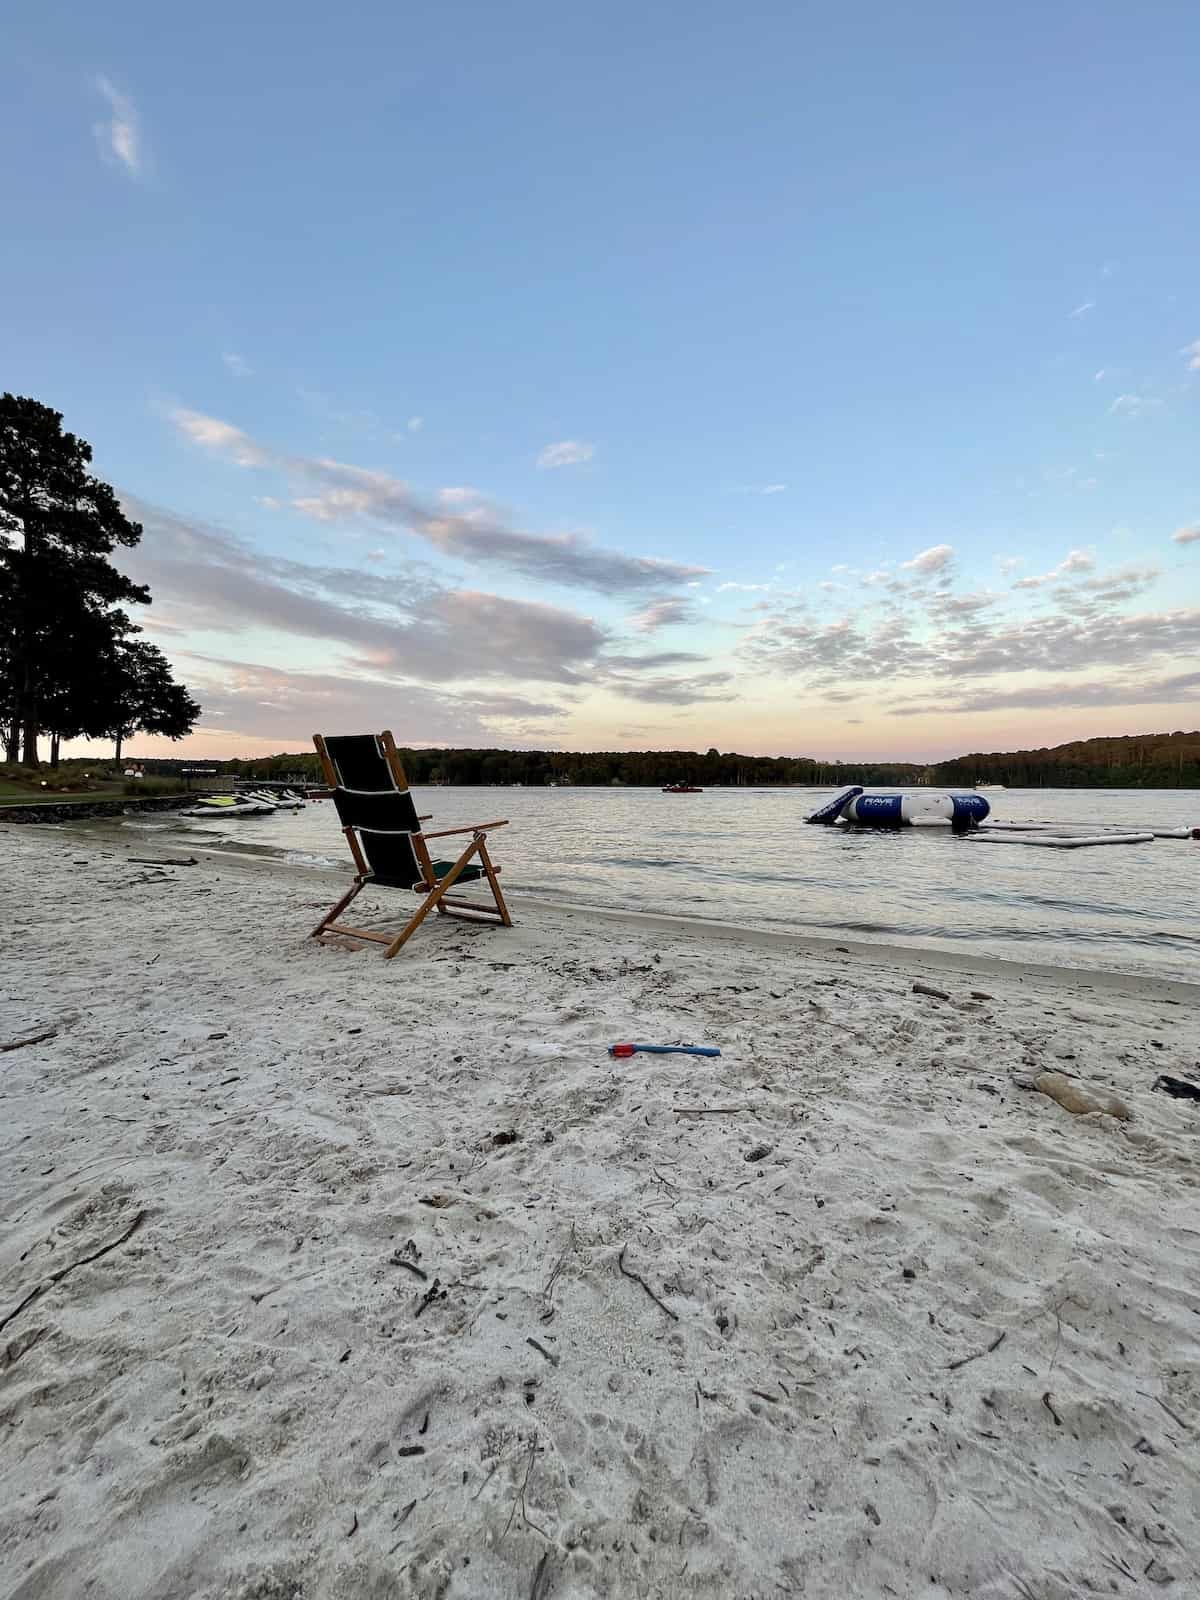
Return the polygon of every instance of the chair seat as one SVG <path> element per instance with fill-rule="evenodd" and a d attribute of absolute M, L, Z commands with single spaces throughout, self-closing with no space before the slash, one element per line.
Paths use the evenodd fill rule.
<path fill-rule="evenodd" d="M 399 888 L 420 893 L 428 890 L 432 885 L 400 878 L 385 874 L 372 874 L 369 881 L 378 887 Z M 463 869 L 455 880 L 453 887 L 483 878 L 487 875 L 481 865 L 471 864 Z M 454 861 L 436 861 L 432 863 L 435 877 L 439 882 L 450 873 L 454 865 Z"/>
<path fill-rule="evenodd" d="M 476 864 L 471 864 L 464 868 L 454 883 L 457 884 L 482 878 L 486 876 L 483 866 Z M 451 871 L 454 865 L 454 861 L 434 861 L 433 866 L 434 873 L 439 881 Z"/>

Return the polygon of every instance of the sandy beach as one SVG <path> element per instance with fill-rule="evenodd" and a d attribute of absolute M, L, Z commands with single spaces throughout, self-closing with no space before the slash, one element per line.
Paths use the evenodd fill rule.
<path fill-rule="evenodd" d="M 7 1600 L 348 1600 L 352 1597 L 900 1596 L 1014 1600 L 1200 1593 L 1200 1106 L 1152 1089 L 1160 1073 L 1200 1080 L 1200 986 L 1071 973 L 577 914 L 514 898 L 513 931 L 430 921 L 399 959 L 306 937 L 342 881 L 331 874 L 203 855 L 191 866 L 140 865 L 179 851 L 105 832 L 0 826 L 0 1141 L 0 1594 Z M 1074 1115 L 1024 1081 L 1062 1072 L 1130 1112 Z M 624 1038 L 719 1045 L 721 1058 L 607 1057 L 607 1044 Z M 356 904 L 395 922 L 398 896 L 377 893 Z"/>

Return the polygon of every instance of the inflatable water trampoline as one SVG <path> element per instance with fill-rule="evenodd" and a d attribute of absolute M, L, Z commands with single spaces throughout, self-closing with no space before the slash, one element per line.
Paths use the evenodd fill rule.
<path fill-rule="evenodd" d="M 857 827 L 894 829 L 911 826 L 949 827 L 957 831 L 967 831 L 978 826 L 990 813 L 989 801 L 977 793 L 955 793 L 924 791 L 911 791 L 900 793 L 867 793 L 862 786 L 849 786 L 805 818 L 807 823 L 826 825 L 842 824 Z"/>

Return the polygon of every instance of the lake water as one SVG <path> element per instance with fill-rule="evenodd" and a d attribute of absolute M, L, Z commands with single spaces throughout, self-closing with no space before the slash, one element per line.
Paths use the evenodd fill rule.
<path fill-rule="evenodd" d="M 965 950 L 1000 956 L 1200 980 L 1200 842 L 1179 841 L 1067 851 L 959 839 L 943 828 L 872 833 L 803 825 L 803 817 L 833 791 L 795 788 L 713 789 L 687 797 L 634 788 L 438 788 L 414 791 L 419 811 L 435 814 L 429 828 L 507 817 L 512 823 L 490 841 L 507 888 L 583 905 L 670 913 L 769 928 Z M 1193 791 L 1011 790 L 989 794 L 993 819 L 1140 829 L 1200 825 L 1200 793 Z M 185 828 L 191 840 L 279 854 L 295 862 L 349 867 L 332 802 L 311 802 L 303 811 L 253 818 L 130 823 L 149 830 Z"/>

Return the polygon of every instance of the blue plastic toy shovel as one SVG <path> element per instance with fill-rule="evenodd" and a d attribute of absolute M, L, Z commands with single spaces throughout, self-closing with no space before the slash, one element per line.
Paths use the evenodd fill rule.
<path fill-rule="evenodd" d="M 661 1045 L 634 1043 L 617 1043 L 609 1047 L 610 1057 L 627 1058 L 638 1052 L 661 1054 L 679 1053 L 697 1056 L 718 1057 L 722 1054 L 719 1048 L 688 1045 Z"/>

